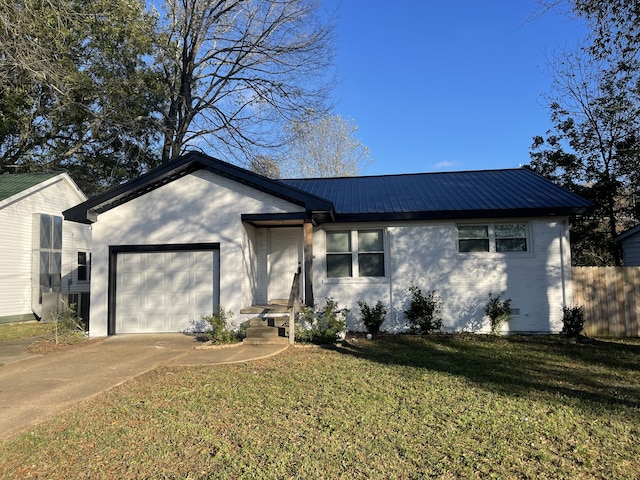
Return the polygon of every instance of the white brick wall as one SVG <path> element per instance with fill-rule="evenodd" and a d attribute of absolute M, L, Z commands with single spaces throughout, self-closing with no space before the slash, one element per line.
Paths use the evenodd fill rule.
<path fill-rule="evenodd" d="M 571 276 L 568 233 L 562 219 L 541 219 L 530 220 L 519 219 L 505 220 L 480 220 L 476 223 L 527 222 L 530 229 L 530 252 L 509 254 L 491 253 L 464 254 L 457 251 L 457 231 L 455 222 L 415 222 L 397 223 L 387 228 L 387 279 L 327 279 L 324 264 L 324 231 L 317 228 L 314 235 L 315 299 L 317 304 L 324 304 L 324 297 L 330 296 L 339 302 L 339 306 L 352 309 L 348 321 L 350 329 L 360 329 L 358 302 L 361 298 L 372 306 L 379 300 L 392 307 L 383 328 L 392 331 L 402 330 L 405 321 L 403 313 L 408 301 L 407 290 L 412 282 L 426 292 L 434 289 L 443 298 L 442 316 L 447 331 L 489 331 L 483 312 L 490 291 L 495 294 L 505 291 L 503 298 L 512 298 L 512 308 L 521 310 L 505 329 L 513 331 L 557 331 L 561 330 L 562 304 L 571 302 Z M 363 228 L 362 224 L 348 224 L 330 228 Z M 369 224 L 365 226 L 383 227 L 383 225 Z"/>
<path fill-rule="evenodd" d="M 294 212 L 301 211 L 301 207 L 204 170 L 199 170 L 99 215 L 97 222 L 93 224 L 93 261 L 90 336 L 102 336 L 107 335 L 108 249 L 110 245 L 201 243 L 220 242 L 220 304 L 235 315 L 232 321 L 236 323 L 240 321 L 239 310 L 252 303 L 257 286 L 245 275 L 256 270 L 260 273 L 262 266 L 254 259 L 253 250 L 262 248 L 259 239 L 263 233 L 259 230 L 244 226 L 241 221 L 241 214 Z"/>

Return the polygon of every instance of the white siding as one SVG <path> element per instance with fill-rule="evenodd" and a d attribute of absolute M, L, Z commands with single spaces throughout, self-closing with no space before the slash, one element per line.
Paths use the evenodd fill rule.
<path fill-rule="evenodd" d="M 99 215 L 97 222 L 93 224 L 93 261 L 90 336 L 103 336 L 107 334 L 108 266 L 108 250 L 110 245 L 170 244 L 220 242 L 220 304 L 234 315 L 233 322 L 240 322 L 239 309 L 253 303 L 256 290 L 256 279 L 246 277 L 255 275 L 258 265 L 253 255 L 257 238 L 261 235 L 257 230 L 243 225 L 241 221 L 241 214 L 300 212 L 301 207 L 204 170 L 199 170 Z"/>
<path fill-rule="evenodd" d="M 640 266 L 640 233 L 636 233 L 623 240 L 622 245 L 623 250 L 624 266 Z"/>
<path fill-rule="evenodd" d="M 352 309 L 347 322 L 350 329 L 361 329 L 357 301 L 361 299 L 372 305 L 379 300 L 392 307 L 383 328 L 392 331 L 402 330 L 406 321 L 402 312 L 407 307 L 407 290 L 412 282 L 426 292 L 436 290 L 443 300 L 442 316 L 447 331 L 489 331 L 483 312 L 489 293 L 505 292 L 503 298 L 512 298 L 512 308 L 521 311 L 504 329 L 512 331 L 541 332 L 561 330 L 562 304 L 571 302 L 570 263 L 568 236 L 564 221 L 555 219 L 518 219 L 510 220 L 528 224 L 530 233 L 530 251 L 526 253 L 501 254 L 497 253 L 465 254 L 457 251 L 457 230 L 455 222 L 413 222 L 399 223 L 386 227 L 387 235 L 386 259 L 387 275 L 384 279 L 367 278 L 327 279 L 324 265 L 325 251 L 323 229 L 316 229 L 314 237 L 315 302 L 323 305 L 325 296 L 338 300 L 339 306 Z M 348 224 L 330 228 L 363 228 L 362 224 Z M 501 223 L 507 220 L 480 220 L 474 223 Z M 380 225 L 371 224 L 366 226 L 385 227 Z"/>
<path fill-rule="evenodd" d="M 33 214 L 44 214 L 61 216 L 63 211 L 85 200 L 84 196 L 69 179 L 66 173 L 54 178 L 4 201 L 0 207 L 0 223 L 2 230 L 0 237 L 0 317 L 31 314 L 32 308 L 38 311 L 38 305 L 32 305 Z M 70 222 L 63 222 L 62 279 L 63 293 L 68 293 L 69 287 L 68 279 L 73 275 L 77 258 L 77 250 L 90 252 L 91 230 L 89 226 Z M 77 283 L 71 283 L 72 291 L 77 291 Z M 87 283 L 81 291 L 88 291 Z"/>

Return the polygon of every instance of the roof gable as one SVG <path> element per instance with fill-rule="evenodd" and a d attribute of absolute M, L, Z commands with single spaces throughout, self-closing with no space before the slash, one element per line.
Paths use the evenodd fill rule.
<path fill-rule="evenodd" d="M 106 192 L 63 212 L 65 219 L 82 223 L 90 223 L 96 220 L 98 214 L 102 213 L 129 201 L 159 187 L 198 170 L 204 169 L 301 206 L 310 213 L 331 214 L 333 207 L 330 202 L 317 196 L 228 163 L 197 152 L 191 152 L 173 161 L 156 168 L 137 178 Z"/>
<path fill-rule="evenodd" d="M 631 237 L 633 237 L 636 235 L 640 235 L 640 225 L 631 228 L 623 232 L 614 238 L 614 243 L 618 244 L 623 242 Z"/>
<path fill-rule="evenodd" d="M 11 174 L 0 175 L 0 208 L 18 201 L 34 192 L 48 187 L 61 181 L 66 183 L 75 194 L 77 194 L 77 198 L 69 201 L 77 202 L 87 198 L 67 173 L 61 172 L 39 172 L 37 173 Z"/>
<path fill-rule="evenodd" d="M 37 185 L 61 174 L 59 171 L 55 173 L 35 173 L 13 174 L 6 174 L 0 175 L 0 201 L 5 200 L 11 197 L 27 190 Z"/>
<path fill-rule="evenodd" d="M 375 219 L 407 219 L 466 218 L 585 214 L 594 206 L 590 202 L 524 168 L 513 169 L 357 177 L 282 180 L 286 184 L 327 199 L 333 203 L 336 211 L 336 219 L 345 221 Z"/>

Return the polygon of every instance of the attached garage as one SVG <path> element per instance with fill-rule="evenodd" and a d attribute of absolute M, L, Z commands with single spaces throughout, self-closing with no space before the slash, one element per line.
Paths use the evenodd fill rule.
<path fill-rule="evenodd" d="M 191 331 L 201 326 L 202 317 L 213 313 L 219 302 L 219 244 L 194 245 L 188 244 L 179 245 L 151 245 L 110 247 L 110 297 L 109 334 L 122 333 L 157 333 Z"/>

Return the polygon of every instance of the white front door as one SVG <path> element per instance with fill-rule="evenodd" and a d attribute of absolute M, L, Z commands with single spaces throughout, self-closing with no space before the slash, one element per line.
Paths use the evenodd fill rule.
<path fill-rule="evenodd" d="M 268 268 L 268 300 L 288 300 L 294 275 L 298 270 L 301 264 L 302 256 L 302 230 L 299 228 L 275 228 L 269 229 Z"/>

